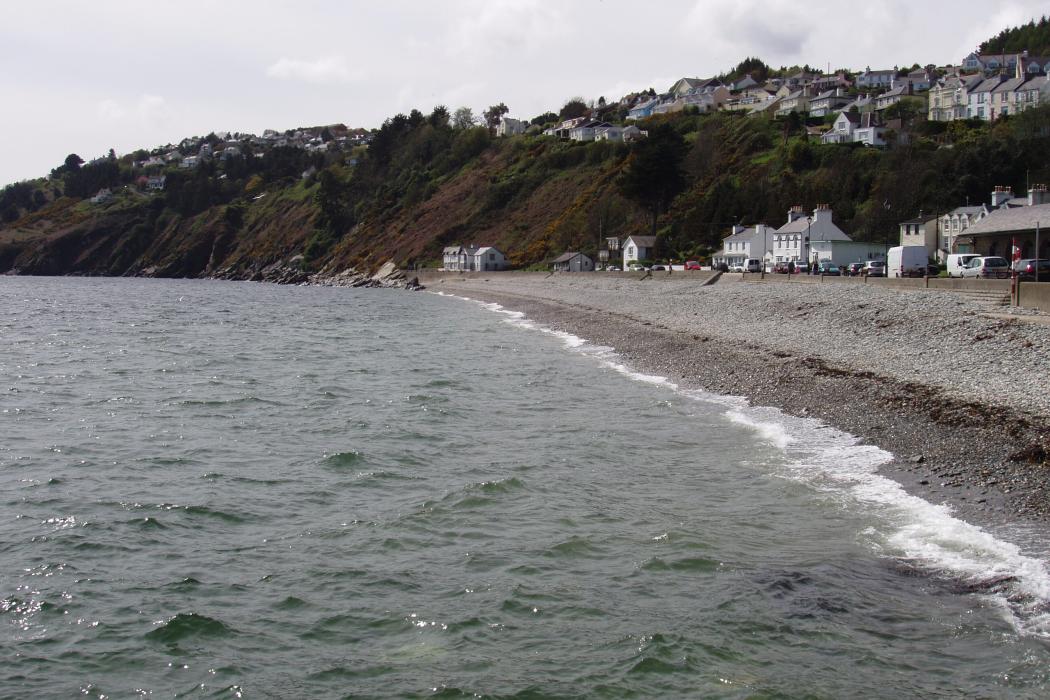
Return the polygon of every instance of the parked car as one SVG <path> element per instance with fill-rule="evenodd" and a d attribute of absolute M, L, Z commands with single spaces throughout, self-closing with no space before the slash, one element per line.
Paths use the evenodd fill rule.
<path fill-rule="evenodd" d="M 761 260 L 757 259 L 750 258 L 745 260 L 743 264 L 743 272 L 749 272 L 754 273 L 762 271 L 762 265 Z"/>
<path fill-rule="evenodd" d="M 858 262 L 850 263 L 846 269 L 846 274 L 849 276 L 857 276 L 861 275 L 864 265 L 863 263 Z"/>
<path fill-rule="evenodd" d="M 613 271 L 618 272 L 622 270 L 619 267 L 615 266 L 609 266 L 604 269 L 607 271 Z"/>
<path fill-rule="evenodd" d="M 961 275 L 965 278 L 981 278 L 985 279 L 994 278 L 1009 278 L 1011 273 L 1010 266 L 1006 259 L 998 256 L 979 256 L 970 260 L 967 266 L 963 270 Z"/>
<path fill-rule="evenodd" d="M 831 263 L 820 263 L 817 269 L 819 274 L 831 276 L 841 276 L 842 273 L 839 267 Z"/>
<path fill-rule="evenodd" d="M 947 272 L 949 277 L 962 277 L 962 271 L 968 265 L 969 261 L 979 256 L 974 253 L 957 253 L 948 255 L 946 266 Z"/>
<path fill-rule="evenodd" d="M 1015 262 L 1012 267 L 1012 271 L 1018 274 L 1020 279 L 1034 281 L 1036 278 L 1036 272 L 1038 271 L 1039 280 L 1050 282 L 1050 259 L 1022 259 Z"/>
<path fill-rule="evenodd" d="M 862 274 L 871 277 L 886 277 L 886 267 L 884 261 L 869 260 L 863 265 Z"/>
<path fill-rule="evenodd" d="M 638 264 L 630 264 L 627 269 L 631 272 L 636 272 L 645 271 L 645 268 Z"/>
<path fill-rule="evenodd" d="M 688 271 L 693 270 L 698 271 L 702 269 L 698 261 L 685 261 L 685 270 Z"/>

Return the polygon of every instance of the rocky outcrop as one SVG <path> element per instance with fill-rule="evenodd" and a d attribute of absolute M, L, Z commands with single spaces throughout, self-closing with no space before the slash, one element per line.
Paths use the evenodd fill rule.
<path fill-rule="evenodd" d="M 400 288 L 415 291 L 426 289 L 419 282 L 417 277 L 410 278 L 390 260 L 381 266 L 377 272 L 371 275 L 349 268 L 336 272 L 325 269 L 309 278 L 309 283 L 323 286 Z"/>

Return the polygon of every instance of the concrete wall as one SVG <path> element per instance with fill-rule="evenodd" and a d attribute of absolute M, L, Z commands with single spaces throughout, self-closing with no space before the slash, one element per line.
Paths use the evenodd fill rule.
<path fill-rule="evenodd" d="M 1034 309 L 1050 313 L 1050 282 L 1019 282 L 1016 301 L 1018 306 Z"/>

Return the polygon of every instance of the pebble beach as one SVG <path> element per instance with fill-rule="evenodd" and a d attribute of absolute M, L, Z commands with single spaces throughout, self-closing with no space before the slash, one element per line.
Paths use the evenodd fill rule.
<path fill-rule="evenodd" d="M 683 386 L 745 397 L 753 404 L 777 407 L 791 415 L 813 417 L 891 452 L 897 458 L 882 469 L 912 492 L 983 524 L 1022 520 L 1050 522 L 1050 325 L 1046 316 L 990 307 L 986 301 L 944 290 L 897 289 L 845 280 L 838 284 L 806 284 L 736 275 L 708 285 L 686 273 L 652 276 L 593 273 L 548 275 L 504 273 L 483 275 L 431 275 L 421 279 L 430 290 L 500 304 L 554 329 L 567 331 L 595 343 L 611 346 L 638 370 L 663 375 Z"/>

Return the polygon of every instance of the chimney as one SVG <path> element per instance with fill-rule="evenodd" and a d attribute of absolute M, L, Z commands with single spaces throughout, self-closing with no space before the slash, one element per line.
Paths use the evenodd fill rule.
<path fill-rule="evenodd" d="M 1043 184 L 1037 184 L 1032 186 L 1029 192 L 1029 206 L 1041 205 L 1050 203 L 1050 195 L 1048 197 L 1047 186 Z"/>
<path fill-rule="evenodd" d="M 804 216 L 803 211 L 801 205 L 795 205 L 789 210 L 787 223 L 790 223 L 799 219 Z"/>
<path fill-rule="evenodd" d="M 1003 186 L 996 186 L 992 194 L 991 201 L 992 208 L 999 208 L 1006 202 L 1013 198 L 1013 193 L 1011 188 Z"/>
<path fill-rule="evenodd" d="M 829 204 L 819 204 L 813 213 L 813 222 L 816 223 L 825 221 L 831 224 L 832 218 L 832 212 Z"/>

